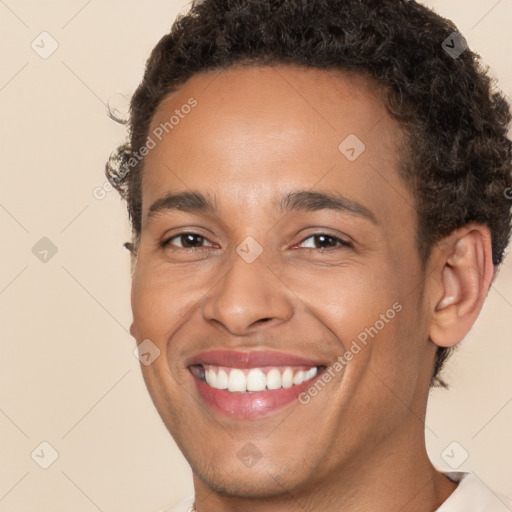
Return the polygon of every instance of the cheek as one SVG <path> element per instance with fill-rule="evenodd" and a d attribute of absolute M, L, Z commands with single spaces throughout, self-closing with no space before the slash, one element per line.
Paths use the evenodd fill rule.
<path fill-rule="evenodd" d="M 152 339 L 158 339 L 162 331 L 168 329 L 172 314 L 175 309 L 173 303 L 176 294 L 169 293 L 169 285 L 165 286 L 165 281 L 161 279 L 153 272 L 149 272 L 145 271 L 139 266 L 134 273 L 132 281 L 131 304 L 135 328 L 140 336 Z"/>
<path fill-rule="evenodd" d="M 419 376 L 423 373 L 424 342 L 418 328 L 420 320 L 417 309 L 416 296 L 412 294 L 398 296 L 393 313 L 389 317 L 393 316 L 376 337 L 371 339 L 371 357 L 370 366 L 374 382 L 382 399 L 394 403 L 401 410 L 401 404 L 411 404 L 416 389 Z M 375 323 L 377 328 L 383 325 Z"/>
<path fill-rule="evenodd" d="M 199 273 L 192 273 L 187 269 L 175 269 L 171 271 L 163 265 L 154 265 L 146 263 L 136 267 L 132 280 L 132 287 L 131 302 L 134 321 L 134 325 L 140 336 L 152 339 L 156 344 L 164 344 L 168 337 L 184 323 L 188 320 L 197 308 L 208 289 L 212 286 L 211 281 Z"/>
<path fill-rule="evenodd" d="M 366 265 L 353 264 L 344 268 L 325 268 L 321 270 L 315 269 L 310 272 L 302 272 L 298 275 L 287 275 L 286 282 L 290 288 L 297 291 L 297 294 L 318 319 L 336 333 L 342 340 L 351 339 L 355 337 L 366 328 L 373 326 L 379 319 L 381 314 L 385 314 L 399 298 L 394 282 L 388 278 L 389 272 L 379 271 Z"/>
<path fill-rule="evenodd" d="M 340 355 L 347 354 L 346 379 L 350 380 L 352 385 L 363 377 L 364 372 L 373 370 L 392 382 L 396 381 L 406 365 L 410 365 L 411 356 L 417 346 L 411 338 L 414 334 L 414 322 L 417 314 L 413 309 L 412 297 L 400 289 L 400 279 L 388 271 L 371 271 L 368 267 L 362 268 L 357 272 L 353 271 L 331 276 L 327 279 L 310 278 L 303 281 L 308 283 L 306 289 L 302 289 L 300 297 L 308 297 L 308 306 L 316 317 L 333 332 L 340 345 L 338 350 Z"/>

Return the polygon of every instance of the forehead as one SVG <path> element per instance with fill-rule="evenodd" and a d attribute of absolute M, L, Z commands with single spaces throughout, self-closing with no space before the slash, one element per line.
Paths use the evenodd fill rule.
<path fill-rule="evenodd" d="M 176 91 L 166 96 L 154 114 L 149 131 L 156 144 L 146 157 L 143 175 L 143 218 L 151 204 L 167 191 L 204 190 L 217 197 L 229 196 L 232 201 L 261 202 L 266 196 L 274 205 L 277 191 L 287 192 L 296 189 L 340 189 L 354 201 L 373 202 L 383 195 L 395 199 L 407 195 L 398 176 L 400 127 L 388 114 L 383 102 L 383 91 L 368 78 L 352 73 L 302 68 L 283 65 L 271 67 L 241 67 L 210 71 L 195 75 Z M 390 210 L 392 201 L 380 201 L 383 210 Z"/>

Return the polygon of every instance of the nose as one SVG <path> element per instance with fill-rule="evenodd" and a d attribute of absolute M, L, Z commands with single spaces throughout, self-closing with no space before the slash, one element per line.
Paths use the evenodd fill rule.
<path fill-rule="evenodd" d="M 286 286 L 267 266 L 260 258 L 251 263 L 245 261 L 236 254 L 231 267 L 220 281 L 211 291 L 203 304 L 203 316 L 206 321 L 220 325 L 234 335 L 243 336 L 252 332 L 261 325 L 279 324 L 290 319 L 293 314 L 293 294 Z"/>

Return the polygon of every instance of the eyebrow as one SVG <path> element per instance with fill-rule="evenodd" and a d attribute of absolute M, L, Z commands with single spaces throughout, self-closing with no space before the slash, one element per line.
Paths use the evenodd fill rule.
<path fill-rule="evenodd" d="M 369 209 L 357 202 L 338 194 L 300 190 L 287 193 L 273 202 L 274 206 L 282 213 L 288 213 L 294 211 L 310 212 L 322 210 L 330 210 L 356 216 L 370 221 L 374 224 L 378 224 L 376 217 Z M 195 192 L 170 193 L 154 202 L 149 208 L 146 223 L 160 214 L 169 211 L 180 211 L 194 213 L 217 214 L 218 210 L 215 199 L 210 196 L 194 191 Z"/>
<path fill-rule="evenodd" d="M 338 194 L 307 191 L 296 191 L 285 194 L 276 205 L 281 212 L 302 211 L 311 212 L 325 209 L 349 214 L 366 219 L 375 224 L 378 223 L 374 214 L 366 207 L 355 201 Z"/>
<path fill-rule="evenodd" d="M 216 201 L 209 196 L 205 196 L 199 192 L 184 192 L 182 193 L 170 193 L 161 198 L 157 199 L 149 208 L 146 223 L 149 223 L 151 219 L 162 213 L 169 211 L 179 211 L 196 213 L 213 214 L 217 213 Z"/>

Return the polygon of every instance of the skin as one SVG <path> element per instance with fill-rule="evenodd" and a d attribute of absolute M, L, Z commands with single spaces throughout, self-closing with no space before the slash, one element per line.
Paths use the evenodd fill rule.
<path fill-rule="evenodd" d="M 162 355 L 142 370 L 149 392 L 165 424 L 193 469 L 197 511 L 345 511 L 435 511 L 457 487 L 433 467 L 427 456 L 424 437 L 427 399 L 436 347 L 454 345 L 462 339 L 476 320 L 493 276 L 489 231 L 475 223 L 453 232 L 436 246 L 424 272 L 414 242 L 417 220 L 413 196 L 399 177 L 401 127 L 387 114 L 378 88 L 361 75 L 283 66 L 249 67 L 197 74 L 161 103 L 152 121 L 150 132 L 194 96 L 199 104 L 147 154 L 142 178 L 143 225 L 133 271 L 131 332 L 138 343 L 150 338 Z M 397 302 L 403 309 L 305 406 L 296 401 L 258 420 L 238 420 L 216 413 L 202 401 L 185 360 L 206 349 L 277 350 L 334 363 L 364 329 L 374 325 Z M 327 210 L 284 213 L 274 207 L 274 199 L 294 190 L 338 193 L 370 210 L 376 222 L 350 213 Z M 216 213 L 164 211 L 148 220 L 149 207 L 169 192 L 199 192 L 216 198 Z M 356 134 L 367 148 L 355 161 L 349 161 L 337 148 L 349 134 Z M 262 246 L 263 253 L 250 265 L 236 253 L 237 246 L 250 235 Z M 256 446 L 262 457 L 249 468 L 236 455 L 249 442 Z M 159 243 L 179 233 L 193 231 L 205 238 L 174 237 L 165 248 Z M 353 243 L 349 246 L 313 235 L 325 233 Z"/>

